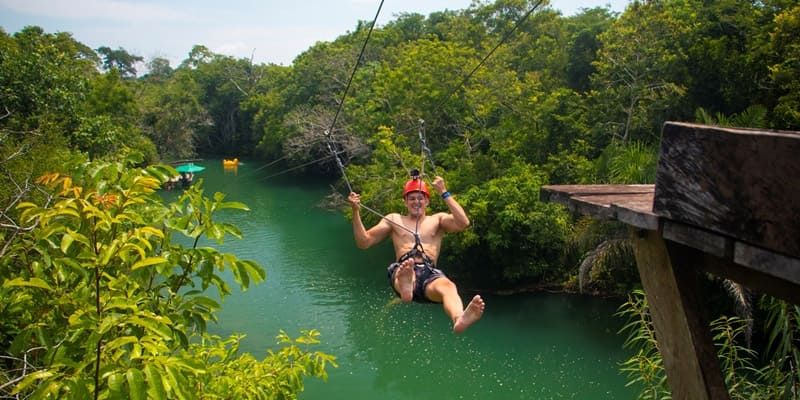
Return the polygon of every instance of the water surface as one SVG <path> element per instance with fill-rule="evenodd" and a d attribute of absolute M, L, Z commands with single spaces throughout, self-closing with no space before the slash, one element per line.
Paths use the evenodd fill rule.
<path fill-rule="evenodd" d="M 294 337 L 303 329 L 319 329 L 322 343 L 317 349 L 335 355 L 340 368 L 330 369 L 328 382 L 309 378 L 300 399 L 624 399 L 636 397 L 618 371 L 618 365 L 627 355 L 616 332 L 623 322 L 613 315 L 620 302 L 572 295 L 530 294 L 507 296 L 484 295 L 487 307 L 483 319 L 461 336 L 454 336 L 440 305 L 406 305 L 393 303 L 394 294 L 385 279 L 385 269 L 393 254 L 388 242 L 366 251 L 355 248 L 351 227 L 342 214 L 319 209 L 316 205 L 330 190 L 326 182 L 284 176 L 265 178 L 276 170 L 257 170 L 261 165 L 245 162 L 236 173 L 223 171 L 221 160 L 205 160 L 206 170 L 197 175 L 205 180 L 207 196 L 218 190 L 227 193 L 228 200 L 245 202 L 252 210 L 247 213 L 225 213 L 225 218 L 243 230 L 244 240 L 228 239 L 220 249 L 263 264 L 267 272 L 267 281 L 242 293 L 236 292 L 225 300 L 218 325 L 209 327 L 216 334 L 246 333 L 242 349 L 258 356 L 275 346 L 277 333 L 282 329 Z"/>

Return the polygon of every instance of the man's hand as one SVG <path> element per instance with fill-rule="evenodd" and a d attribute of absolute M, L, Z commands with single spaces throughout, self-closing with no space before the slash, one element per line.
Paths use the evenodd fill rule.
<path fill-rule="evenodd" d="M 351 204 L 351 208 L 355 211 L 359 210 L 360 206 L 360 197 L 359 193 L 351 192 L 348 197 L 347 201 Z"/>
<path fill-rule="evenodd" d="M 440 195 L 446 191 L 445 183 L 443 178 L 440 176 L 436 176 L 432 184 L 436 189 L 439 193 Z"/>

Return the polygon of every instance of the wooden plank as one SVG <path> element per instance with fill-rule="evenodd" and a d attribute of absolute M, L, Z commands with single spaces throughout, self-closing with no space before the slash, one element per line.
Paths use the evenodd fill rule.
<path fill-rule="evenodd" d="M 631 229 L 631 236 L 640 276 L 647 298 L 658 342 L 659 351 L 662 356 L 669 386 L 674 399 L 710 400 L 729 399 L 720 370 L 708 327 L 699 311 L 695 295 L 699 294 L 696 270 L 686 265 L 690 258 L 681 253 L 681 247 L 669 251 L 659 231 L 646 231 Z M 672 256 L 678 257 L 673 261 Z"/>
<path fill-rule="evenodd" d="M 749 267 L 734 263 L 732 259 L 723 259 L 701 251 L 696 249 L 693 258 L 696 262 L 697 267 L 704 271 L 726 279 L 732 280 L 758 292 L 766 293 L 794 304 L 800 304 L 800 290 L 798 290 L 798 285 L 765 273 Z"/>
<path fill-rule="evenodd" d="M 654 185 L 551 185 L 542 187 L 541 196 L 542 201 L 550 201 L 559 203 L 568 207 L 571 211 L 601 219 L 616 219 L 642 229 L 658 229 L 658 218 L 652 211 L 652 205 L 654 190 Z"/>
<path fill-rule="evenodd" d="M 584 196 L 595 195 L 641 194 L 654 192 L 654 185 L 649 184 L 616 185 L 600 184 L 594 184 L 590 185 L 546 185 L 541 187 L 540 194 L 540 200 L 544 202 L 555 202 L 566 205 L 569 198 L 578 195 Z"/>
<path fill-rule="evenodd" d="M 727 237 L 691 226 L 666 220 L 663 227 L 663 238 L 678 243 L 691 247 L 724 259 L 731 259 L 733 252 L 733 240 Z"/>
<path fill-rule="evenodd" d="M 652 210 L 654 194 L 652 191 L 648 193 L 636 194 L 628 195 L 625 201 L 615 202 L 611 204 L 612 212 L 619 221 L 640 229 L 651 230 L 657 230 L 659 227 L 659 218 Z"/>
<path fill-rule="evenodd" d="M 669 122 L 664 125 L 655 192 L 654 211 L 657 215 L 713 231 L 768 249 L 794 257 L 800 257 L 800 145 L 800 132 L 735 129 Z"/>
<path fill-rule="evenodd" d="M 800 290 L 800 259 L 788 257 L 777 253 L 741 242 L 737 242 L 734 246 L 734 262 L 736 263 L 767 274 L 788 282 L 798 285 L 797 290 Z"/>
<path fill-rule="evenodd" d="M 599 219 L 614 219 L 614 215 L 611 208 L 611 203 L 614 199 L 619 200 L 623 195 L 574 195 L 569 202 L 569 209 L 584 215 L 589 215 Z"/>

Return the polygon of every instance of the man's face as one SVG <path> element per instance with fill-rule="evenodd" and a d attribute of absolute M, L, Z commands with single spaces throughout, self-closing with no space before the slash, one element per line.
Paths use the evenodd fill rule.
<path fill-rule="evenodd" d="M 425 209 L 428 203 L 428 198 L 421 192 L 411 192 L 406 195 L 405 200 L 406 206 L 409 212 L 409 215 L 417 217 L 423 215 L 424 215 Z"/>

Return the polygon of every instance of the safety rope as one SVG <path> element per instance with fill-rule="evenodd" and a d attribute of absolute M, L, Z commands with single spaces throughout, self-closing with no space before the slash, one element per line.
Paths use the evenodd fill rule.
<path fill-rule="evenodd" d="M 339 156 L 339 152 L 332 134 L 336 123 L 343 107 L 355 74 L 362 60 L 364 52 L 372 33 L 385 0 L 381 0 L 379 6 L 349 78 L 333 119 L 329 128 L 324 132 L 326 142 L 330 155 L 308 162 L 268 176 L 265 179 L 292 171 L 327 159 L 334 158 L 350 192 L 353 192 L 351 183 L 348 178 L 343 164 Z M 501 39 L 461 81 L 432 109 L 440 110 L 444 103 L 469 81 L 474 74 L 495 52 L 544 1 L 540 0 L 529 9 Z M 428 146 L 425 135 L 425 123 L 424 119 L 419 119 L 418 134 L 421 143 L 422 159 L 421 171 L 424 177 L 424 166 L 426 158 L 426 154 L 435 175 L 438 175 L 434 161 L 432 152 Z M 413 231 L 403 225 L 391 220 L 379 212 L 361 203 L 358 205 L 390 223 L 414 235 L 415 239 L 415 248 L 422 248 L 418 233 L 420 220 L 417 219 L 415 230 Z M 257 171 L 288 157 L 288 154 L 257 169 Z M 402 134 L 414 129 L 414 126 L 396 133 Z M 420 176 L 420 190 L 423 180 Z"/>
<path fill-rule="evenodd" d="M 353 190 L 344 168 L 344 166 L 336 150 L 335 144 L 329 130 L 325 130 L 324 134 L 327 139 L 327 146 L 329 150 L 334 157 L 337 165 L 343 177 L 348 188 L 349 192 L 353 192 Z"/>
<path fill-rule="evenodd" d="M 530 15 L 530 14 L 542 4 L 543 0 L 540 0 L 530 8 L 501 39 L 483 58 L 462 80 L 462 81 L 451 90 L 448 95 L 441 100 L 433 109 L 440 110 L 443 105 L 459 89 L 467 83 L 474 74 L 517 29 Z M 425 121 L 419 118 L 418 134 L 421 145 L 422 158 L 421 173 L 424 175 L 425 154 L 427 154 L 435 175 L 437 175 L 432 153 L 427 144 L 424 132 L 425 128 Z M 418 246 L 424 256 L 424 252 L 419 239 L 418 231 L 421 218 L 417 218 L 415 232 L 413 232 L 416 242 L 414 249 Z M 411 130 L 411 128 L 405 131 L 397 132 L 402 134 Z M 420 176 L 420 189 L 422 189 L 422 179 Z"/>
<path fill-rule="evenodd" d="M 513 32 L 542 4 L 543 0 L 540 0 L 530 9 L 515 23 L 514 27 L 505 34 L 494 48 L 482 58 L 480 62 L 472 69 L 470 73 L 463 78 L 460 84 L 456 85 L 433 109 L 434 113 L 440 110 L 442 106 L 457 90 L 461 88 L 501 45 L 506 42 Z M 348 92 L 354 75 L 359 65 L 368 41 L 370 37 L 383 4 L 382 0 L 365 41 L 362 46 L 358 59 L 348 80 L 342 100 L 338 106 L 330 127 L 326 132 L 331 132 L 336 122 L 344 104 L 344 99 Z M 333 155 L 319 158 L 310 162 L 267 176 L 266 179 L 276 176 L 322 161 L 330 159 Z M 419 119 L 419 125 L 395 132 L 398 134 L 403 134 L 418 128 L 421 135 L 424 130 L 425 120 Z M 277 159 L 272 161 L 250 172 L 253 173 L 275 164 L 287 158 L 293 154 L 287 154 Z M 421 141 L 432 165 L 435 173 L 436 173 L 431 150 L 428 147 L 423 135 Z M 333 148 L 332 154 L 336 154 L 336 145 L 334 140 L 330 146 Z M 343 175 L 349 187 L 349 182 L 342 168 Z M 329 139 L 326 135 L 325 141 Z"/>
<path fill-rule="evenodd" d="M 338 107 L 330 126 L 324 133 L 331 156 L 335 158 L 336 163 L 346 183 L 349 192 L 353 192 L 352 186 L 348 178 L 343 164 L 339 156 L 334 138 L 332 134 L 333 130 L 343 106 L 354 76 L 360 64 L 366 47 L 368 43 L 384 2 L 384 0 L 381 0 L 378 9 L 371 25 L 356 62 L 347 83 Z M 417 233 L 412 231 L 403 225 L 391 220 L 379 212 L 359 202 L 359 207 L 366 209 L 379 217 L 396 226 L 407 231 L 415 236 L 419 241 Z"/>

